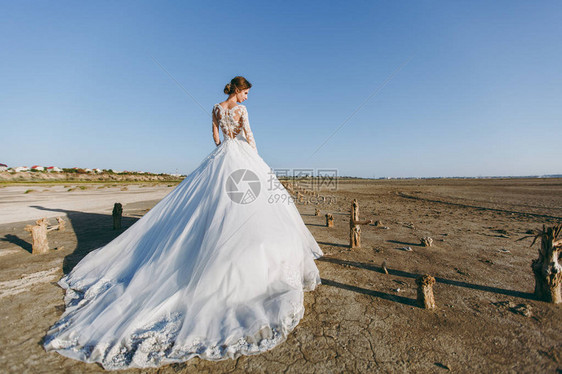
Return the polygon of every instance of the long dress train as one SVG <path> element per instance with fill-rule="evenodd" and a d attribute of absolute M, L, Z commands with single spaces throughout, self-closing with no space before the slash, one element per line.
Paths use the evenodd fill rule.
<path fill-rule="evenodd" d="M 264 352 L 283 342 L 304 315 L 303 290 L 313 290 L 320 282 L 318 270 L 313 260 L 323 255 L 321 250 L 300 216 L 288 193 L 257 152 L 249 124 L 247 110 L 242 104 L 228 111 L 217 104 L 213 109 L 215 123 L 223 132 L 223 142 L 211 152 L 193 172 L 139 220 L 108 244 L 91 252 L 68 274 L 58 282 L 65 290 L 65 311 L 58 322 L 50 328 L 44 340 L 44 347 L 71 358 L 87 362 L 97 362 L 107 369 L 120 369 L 134 367 L 154 367 L 169 363 L 185 361 L 195 356 L 210 360 L 219 360 Z"/>

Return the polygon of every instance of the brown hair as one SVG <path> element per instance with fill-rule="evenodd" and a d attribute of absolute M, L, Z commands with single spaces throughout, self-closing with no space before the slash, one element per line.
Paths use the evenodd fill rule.
<path fill-rule="evenodd" d="M 224 89 L 224 93 L 228 95 L 236 93 L 236 90 L 241 90 L 248 89 L 252 87 L 252 84 L 242 76 L 235 76 L 231 81 L 231 82 L 226 85 Z"/>

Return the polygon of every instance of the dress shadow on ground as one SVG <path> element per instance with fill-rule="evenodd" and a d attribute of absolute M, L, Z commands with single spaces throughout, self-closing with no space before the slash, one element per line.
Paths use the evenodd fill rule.
<path fill-rule="evenodd" d="M 32 206 L 33 208 L 41 210 L 57 212 L 65 214 L 76 237 L 76 247 L 73 252 L 65 256 L 63 263 L 63 270 L 64 274 L 68 274 L 88 253 L 109 243 L 137 221 L 140 218 L 123 216 L 121 229 L 113 230 L 113 217 L 109 214 L 92 213 L 61 209 L 46 208 L 41 206 Z M 17 244 L 24 248 L 23 244 Z M 26 245 L 31 248 L 30 244 Z"/>

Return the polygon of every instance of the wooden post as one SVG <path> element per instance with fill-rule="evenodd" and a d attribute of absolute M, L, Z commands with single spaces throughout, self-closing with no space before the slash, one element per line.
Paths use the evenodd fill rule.
<path fill-rule="evenodd" d="M 113 216 L 113 229 L 120 229 L 121 227 L 122 215 L 123 211 L 122 204 L 120 203 L 115 203 L 114 206 L 112 214 Z"/>
<path fill-rule="evenodd" d="M 294 194 L 294 192 L 293 188 L 292 183 L 288 182 L 285 184 L 287 184 L 286 189 L 292 194 Z"/>
<path fill-rule="evenodd" d="M 435 302 L 433 291 L 433 286 L 435 283 L 435 278 L 430 275 L 426 274 L 421 276 L 416 279 L 417 289 L 417 302 L 419 306 L 428 309 L 433 309 L 436 307 Z"/>
<path fill-rule="evenodd" d="M 359 225 L 366 224 L 370 224 L 374 222 L 372 220 L 368 220 L 360 221 L 359 218 L 359 209 L 357 199 L 354 199 L 351 206 L 350 219 L 350 248 L 361 248 L 361 240 L 360 236 L 361 234 L 361 230 Z"/>
<path fill-rule="evenodd" d="M 539 257 L 532 262 L 531 266 L 535 279 L 535 296 L 540 300 L 552 303 L 562 303 L 561 287 L 562 283 L 562 267 L 559 262 L 562 249 L 562 239 L 559 239 L 562 229 L 562 225 L 558 225 L 546 228 L 543 224 L 543 231 L 539 231 L 531 245 L 531 247 L 540 236 L 541 240 L 541 246 L 539 250 Z"/>
<path fill-rule="evenodd" d="M 50 226 L 47 227 L 47 232 L 49 232 L 55 230 L 61 231 L 65 231 L 65 222 L 63 218 L 61 217 L 57 217 L 56 219 L 58 223 L 58 225 Z"/>
<path fill-rule="evenodd" d="M 58 231 L 65 231 L 65 222 L 63 218 L 61 217 L 57 217 L 56 219 L 58 223 L 58 228 L 57 226 Z"/>
<path fill-rule="evenodd" d="M 329 213 L 325 215 L 326 219 L 326 226 L 329 227 L 333 227 L 334 225 L 334 220 L 332 214 L 329 214 Z"/>
<path fill-rule="evenodd" d="M 32 254 L 42 254 L 48 252 L 49 248 L 47 237 L 47 218 L 41 218 L 36 221 L 36 225 L 27 225 L 24 230 L 30 232 L 32 237 Z"/>
<path fill-rule="evenodd" d="M 433 242 L 433 239 L 430 237 L 425 237 L 420 239 L 421 243 L 424 247 L 431 247 Z"/>

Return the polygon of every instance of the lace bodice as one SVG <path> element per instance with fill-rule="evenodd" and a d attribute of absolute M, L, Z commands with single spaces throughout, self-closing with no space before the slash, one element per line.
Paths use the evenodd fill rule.
<path fill-rule="evenodd" d="M 257 151 L 256 144 L 249 123 L 247 110 L 245 106 L 240 104 L 230 109 L 225 109 L 218 103 L 213 106 L 213 135 L 216 143 L 219 144 L 218 133 L 218 127 L 222 130 L 224 138 L 228 138 L 235 139 L 242 131 L 248 143 Z"/>

